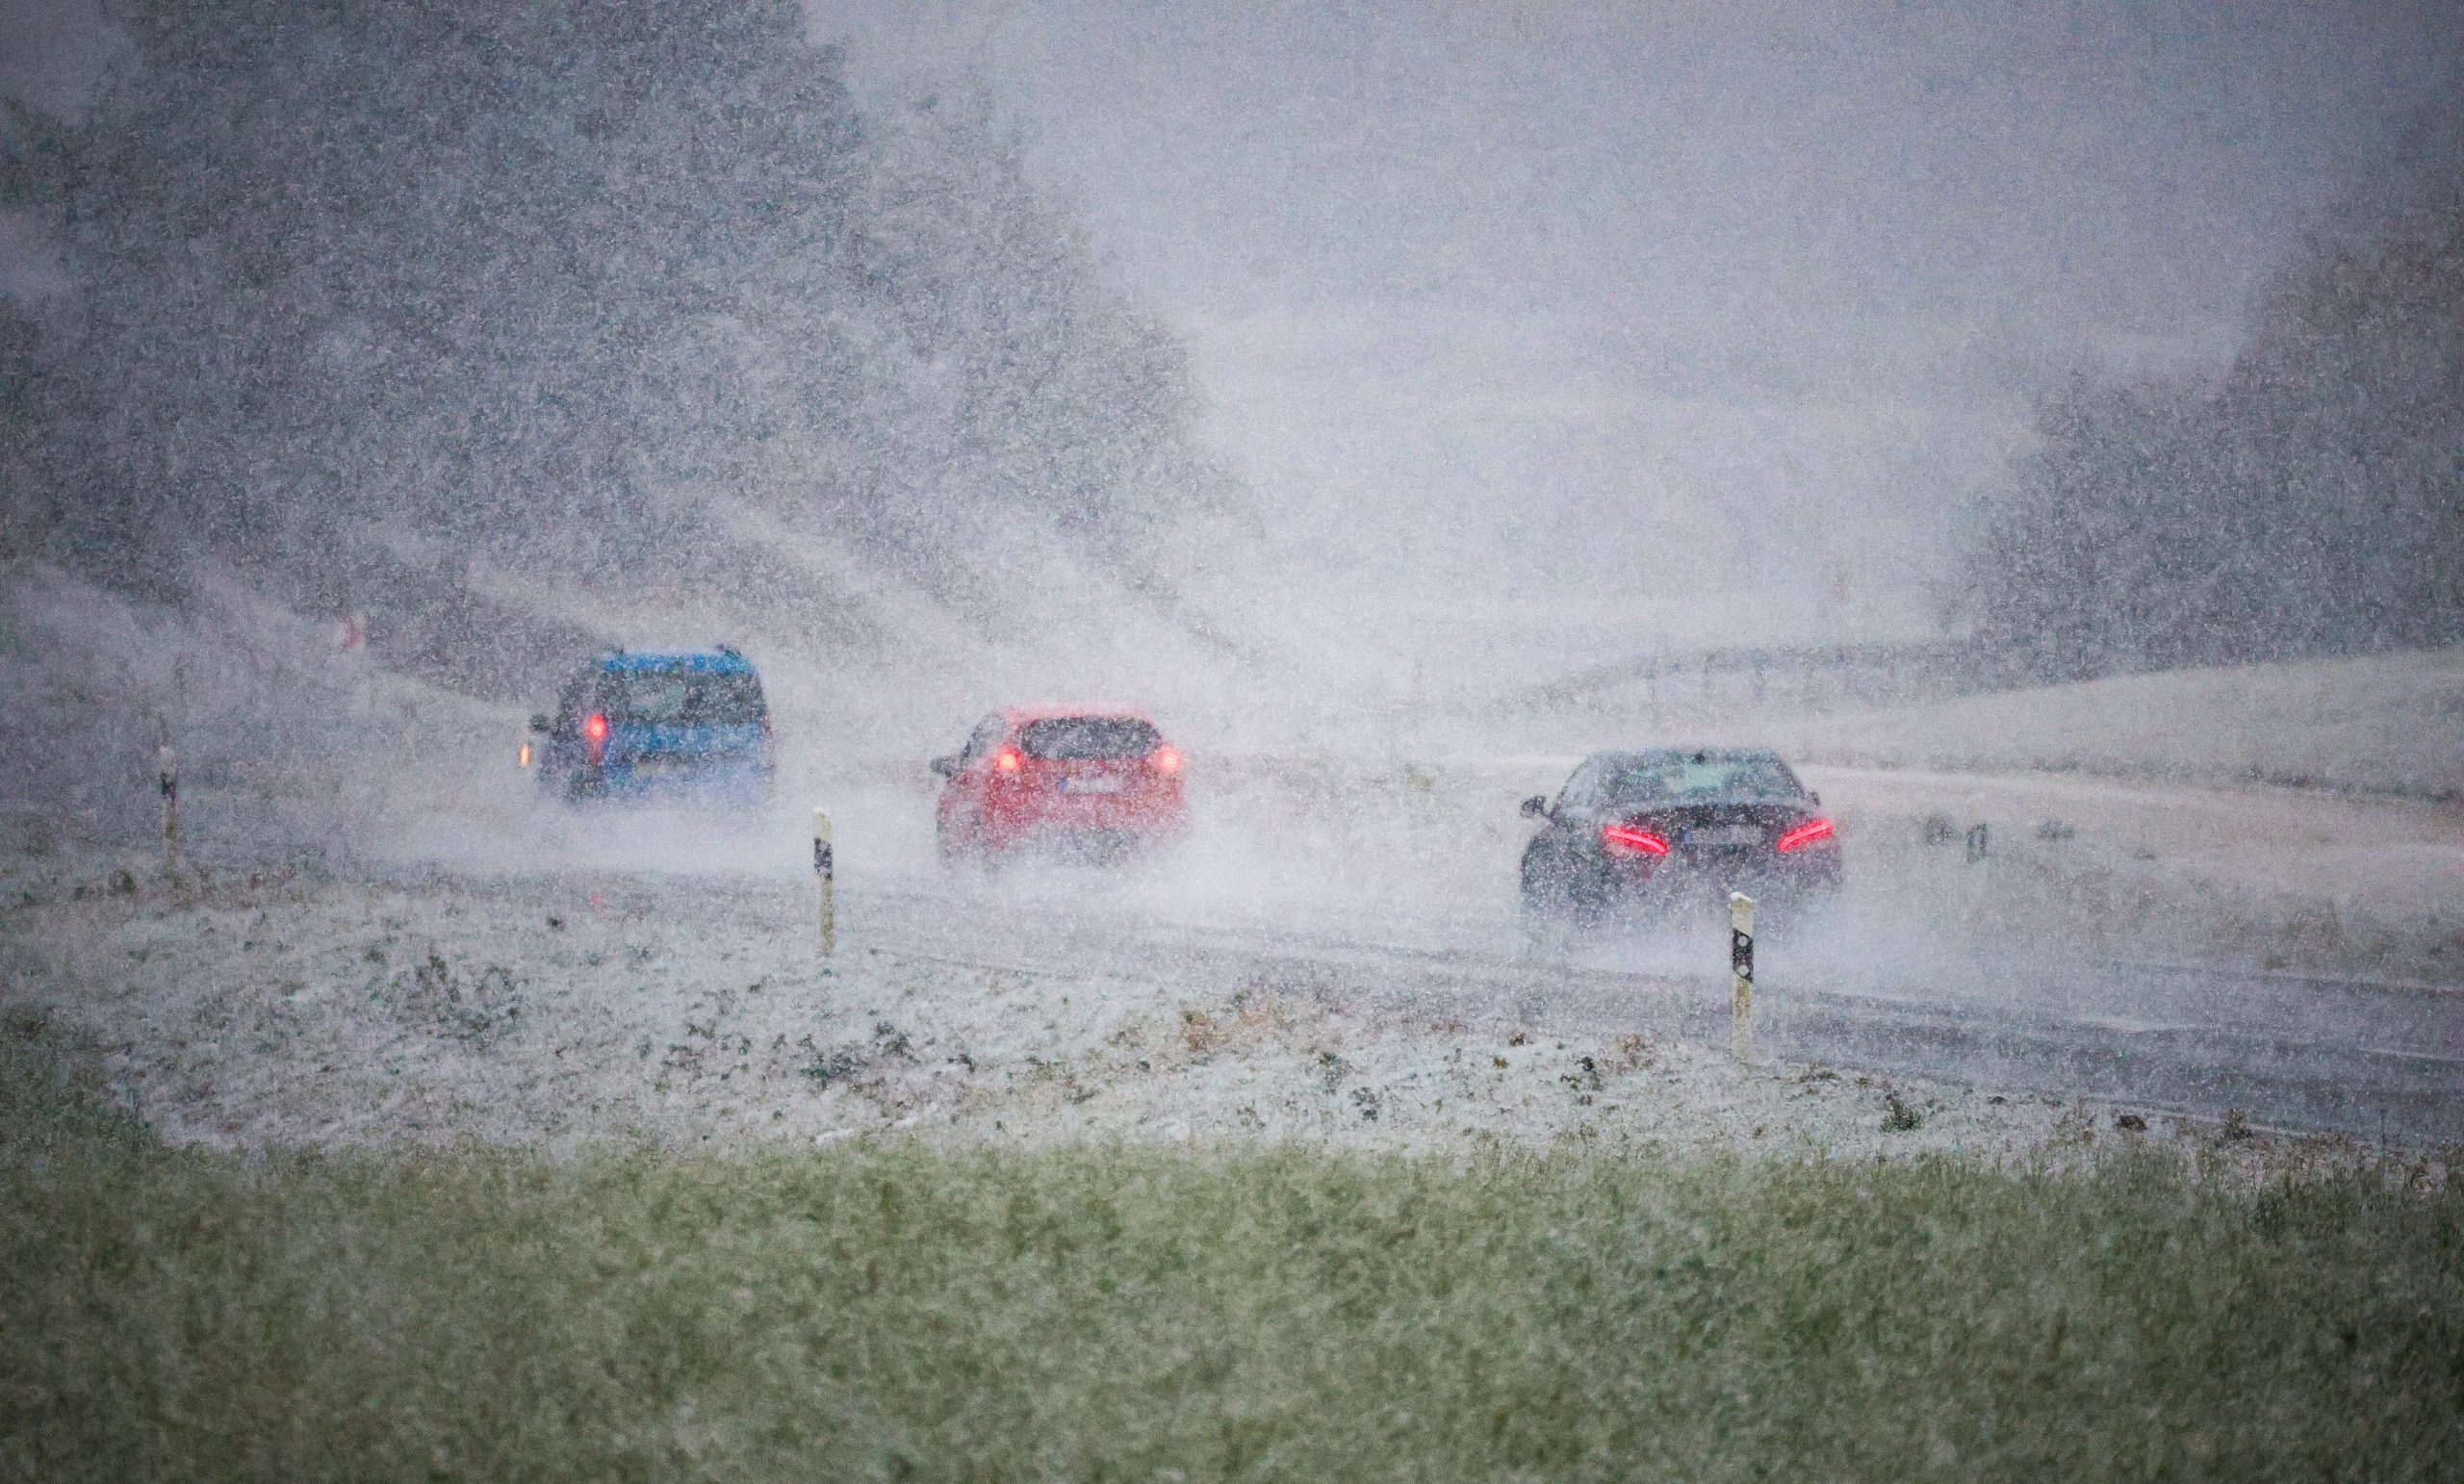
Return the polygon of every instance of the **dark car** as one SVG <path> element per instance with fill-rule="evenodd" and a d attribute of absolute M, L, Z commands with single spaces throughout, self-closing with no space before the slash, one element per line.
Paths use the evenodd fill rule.
<path fill-rule="evenodd" d="M 1520 892 L 1526 920 L 1539 937 L 1624 913 L 1644 915 L 1723 898 L 1733 889 L 1771 903 L 1781 915 L 1826 897 L 1840 882 L 1841 853 L 1833 821 L 1818 812 L 1819 801 L 1775 753 L 1758 749 L 1655 749 L 1598 753 L 1580 762 L 1555 798 L 1525 799 L 1522 812 L 1546 822 L 1523 853 Z"/>
<path fill-rule="evenodd" d="M 676 652 L 610 652 L 575 673 L 559 690 L 555 714 L 534 716 L 529 726 L 538 738 L 526 750 L 544 795 L 571 802 L 603 799 L 693 798 L 747 804 L 767 798 L 773 772 L 771 717 L 757 674 L 741 653 L 724 647 L 713 651 Z"/>

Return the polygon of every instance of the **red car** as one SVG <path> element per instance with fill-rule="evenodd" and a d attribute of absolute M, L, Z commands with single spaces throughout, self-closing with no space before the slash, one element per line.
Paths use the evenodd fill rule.
<path fill-rule="evenodd" d="M 989 862 L 1019 849 L 1054 849 L 1096 858 L 1112 858 L 1171 842 L 1187 828 L 1181 755 L 1150 719 L 1134 712 L 1092 708 L 1010 708 L 984 718 L 960 753 L 933 759 L 932 771 L 944 780 L 937 808 L 937 839 L 944 862 L 974 858 Z"/>

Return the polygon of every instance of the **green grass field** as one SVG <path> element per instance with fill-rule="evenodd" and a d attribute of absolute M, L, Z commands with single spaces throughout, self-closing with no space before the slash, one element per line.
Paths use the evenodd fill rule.
<path fill-rule="evenodd" d="M 2090 1175 L 1990 1171 L 1956 1164 L 1675 1163 L 1645 1153 L 1571 1149 L 1454 1161 L 1302 1151 L 833 1149 L 704 1158 L 618 1154 L 569 1162 L 483 1150 L 258 1161 L 166 1149 L 99 1105 L 22 1025 L 0 1040 L 0 1478 L 2455 1478 L 2464 1475 L 2464 1191 L 2408 1192 L 2359 1175 L 2260 1190 L 2152 1160 L 2117 1160 Z"/>

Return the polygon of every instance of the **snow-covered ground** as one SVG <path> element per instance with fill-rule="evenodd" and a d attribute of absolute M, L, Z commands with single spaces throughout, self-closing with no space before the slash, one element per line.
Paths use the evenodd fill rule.
<path fill-rule="evenodd" d="M 1531 1035 L 1513 1024 L 1341 1003 L 1302 984 L 1189 985 L 1137 976 L 1057 975 L 906 949 L 855 946 L 826 964 L 806 938 L 717 910 L 679 918 L 558 883 L 376 882 L 224 869 L 175 892 L 127 867 L 20 857 L 0 866 L 6 1006 L 55 1016 L 100 1055 L 112 1087 L 169 1139 L 236 1147 L 486 1140 L 565 1147 L 612 1141 L 675 1147 L 896 1135 L 989 1142 L 1280 1140 L 1409 1149 L 1565 1139 L 1655 1143 L 1678 1151 L 1781 1151 L 1858 1158 L 1953 1152 L 1991 1159 L 2067 1158 L 2148 1140 L 2272 1163 L 2334 1156 L 2334 1142 L 2225 1139 L 2218 1127 L 2114 1110 L 1768 1062 L 1745 1068 L 1698 1046 L 1636 1035 Z"/>
<path fill-rule="evenodd" d="M 1872 761 L 1933 769 L 2055 770 L 2199 781 L 2254 781 L 2464 801 L 2464 648 L 2345 658 L 2159 673 L 1785 721 L 1773 726 L 1775 738 L 1804 754 L 1836 761 Z"/>

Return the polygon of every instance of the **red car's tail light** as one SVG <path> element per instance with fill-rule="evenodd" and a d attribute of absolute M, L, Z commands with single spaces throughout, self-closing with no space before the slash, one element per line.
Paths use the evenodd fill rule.
<path fill-rule="evenodd" d="M 1776 841 L 1776 851 L 1783 853 L 1792 852 L 1834 837 L 1835 830 L 1833 822 L 1824 818 L 1818 818 L 1799 825 L 1782 833 Z"/>
<path fill-rule="evenodd" d="M 1005 774 L 1014 774 L 1020 772 L 1022 765 L 1022 755 L 1015 748 L 1003 747 L 992 757 L 992 767 L 995 772 Z"/>
<path fill-rule="evenodd" d="M 1604 849 L 1610 855 L 1630 858 L 1666 857 L 1669 853 L 1669 844 L 1661 835 L 1640 827 L 1622 824 L 1611 824 L 1601 828 L 1601 839 Z"/>
<path fill-rule="evenodd" d="M 1176 749 L 1167 745 L 1157 748 L 1150 755 L 1149 761 L 1156 771 L 1167 775 L 1177 773 L 1183 764 L 1182 756 Z"/>

